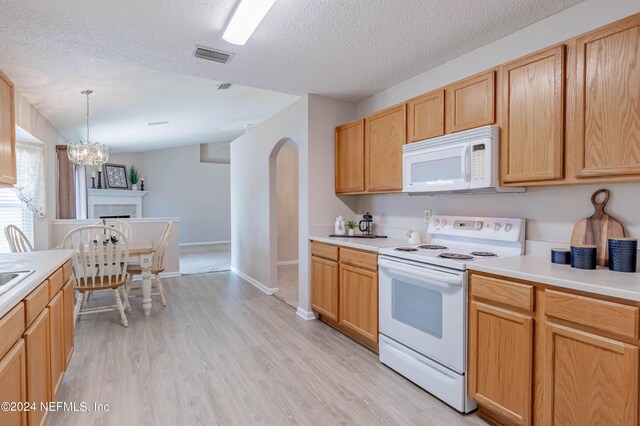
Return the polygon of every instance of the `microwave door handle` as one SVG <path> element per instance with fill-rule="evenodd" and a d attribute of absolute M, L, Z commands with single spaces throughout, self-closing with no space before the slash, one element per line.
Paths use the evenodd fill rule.
<path fill-rule="evenodd" d="M 465 182 L 470 182 L 470 168 L 471 168 L 469 152 L 470 148 L 470 146 L 466 146 L 463 151 L 461 165 L 461 173 Z"/>

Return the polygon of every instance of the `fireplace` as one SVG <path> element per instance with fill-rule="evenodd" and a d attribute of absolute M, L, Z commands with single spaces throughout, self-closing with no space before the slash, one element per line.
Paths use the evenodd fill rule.
<path fill-rule="evenodd" d="M 149 192 L 145 191 L 118 190 L 110 189 L 88 189 L 88 219 L 107 218 L 142 218 L 142 203 L 143 197 Z"/>

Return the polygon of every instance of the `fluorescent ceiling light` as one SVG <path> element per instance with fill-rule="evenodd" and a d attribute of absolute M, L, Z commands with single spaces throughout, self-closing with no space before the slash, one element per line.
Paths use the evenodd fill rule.
<path fill-rule="evenodd" d="M 230 43 L 237 45 L 244 45 L 248 40 L 273 5 L 276 0 L 241 0 L 223 35 L 223 39 Z"/>

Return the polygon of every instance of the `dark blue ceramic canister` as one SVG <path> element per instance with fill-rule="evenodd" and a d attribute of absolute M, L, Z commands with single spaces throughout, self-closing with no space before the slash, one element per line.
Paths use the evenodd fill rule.
<path fill-rule="evenodd" d="M 571 262 L 571 252 L 569 249 L 561 248 L 552 248 L 551 251 L 551 262 L 556 264 L 560 264 L 569 265 Z"/>
<path fill-rule="evenodd" d="M 637 239 L 631 238 L 611 238 L 608 240 L 609 258 L 609 269 L 613 271 L 622 272 L 636 272 L 637 254 Z"/>
<path fill-rule="evenodd" d="M 579 269 L 596 269 L 596 265 L 597 247 L 594 245 L 577 245 L 571 245 L 571 267 Z"/>

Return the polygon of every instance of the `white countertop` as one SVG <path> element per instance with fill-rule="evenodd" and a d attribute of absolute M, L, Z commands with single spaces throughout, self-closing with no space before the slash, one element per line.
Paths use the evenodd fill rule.
<path fill-rule="evenodd" d="M 0 255 L 0 272 L 22 271 L 27 270 L 34 270 L 35 272 L 25 278 L 16 285 L 0 296 L 0 318 L 9 311 L 21 301 L 33 290 L 68 260 L 73 254 L 73 250 L 50 250 L 48 251 L 36 251 L 28 253 L 18 253 L 4 254 Z"/>
<path fill-rule="evenodd" d="M 573 268 L 569 265 L 560 265 L 551 263 L 550 258 L 527 255 L 520 256 L 479 260 L 468 264 L 468 269 L 540 283 L 558 287 L 576 290 L 634 301 L 640 301 L 640 273 L 627 273 L 610 271 L 607 267 L 599 267 L 595 270 L 583 270 Z"/>
<path fill-rule="evenodd" d="M 383 238 L 357 238 L 339 237 L 317 236 L 310 236 L 309 239 L 314 241 L 362 250 L 374 252 L 378 252 L 380 248 L 408 245 L 407 240 L 405 239 Z"/>

